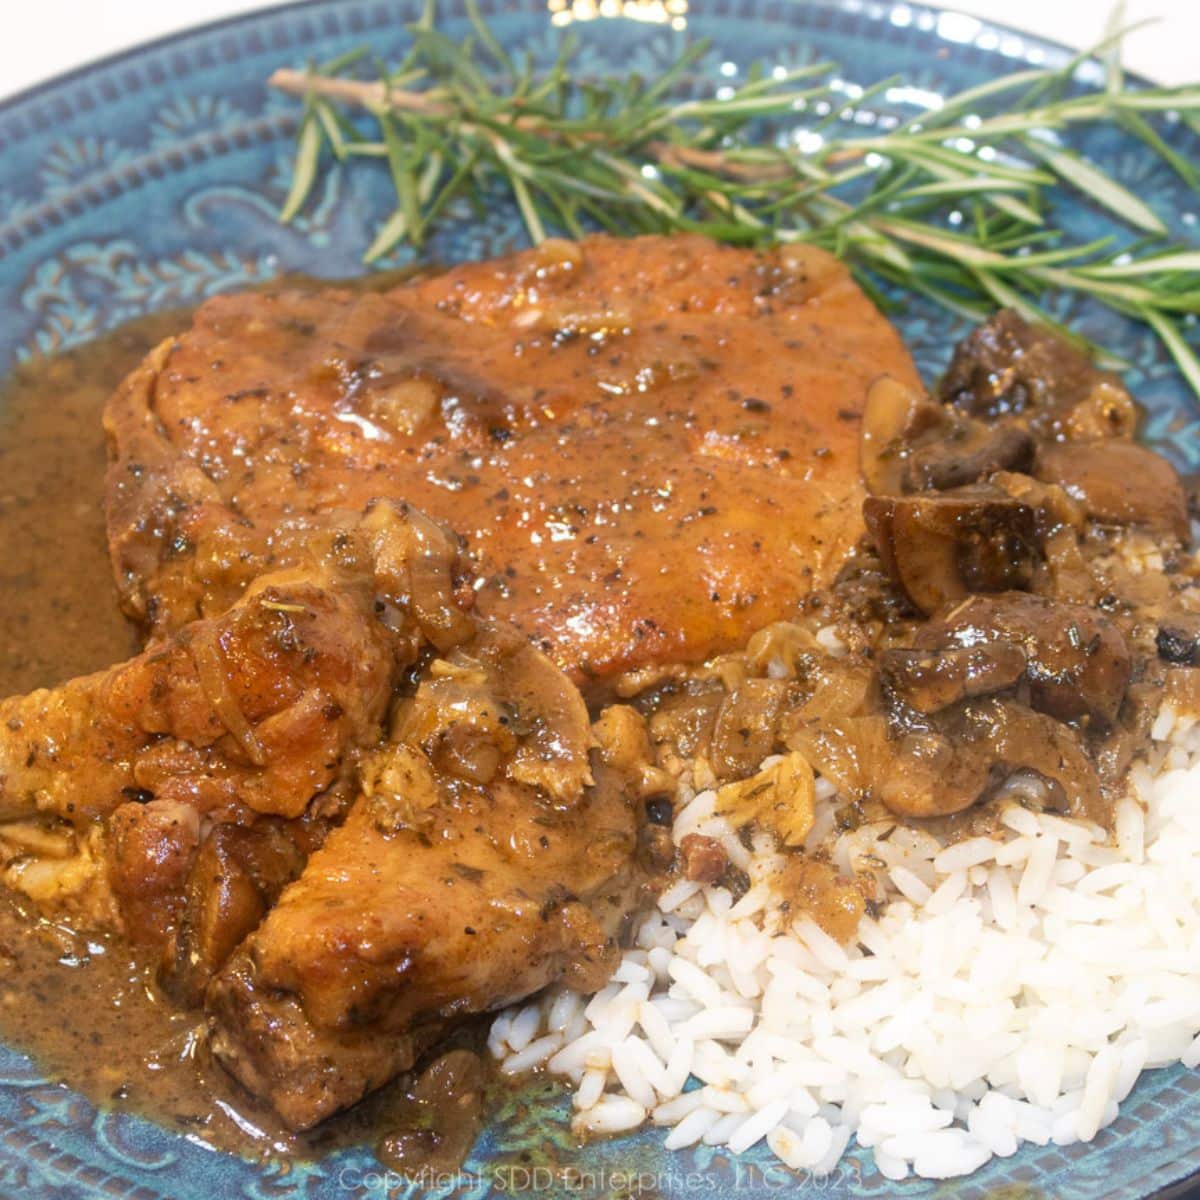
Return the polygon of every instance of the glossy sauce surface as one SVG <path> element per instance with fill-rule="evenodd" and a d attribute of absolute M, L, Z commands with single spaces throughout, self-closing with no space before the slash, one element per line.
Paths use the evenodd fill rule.
<path fill-rule="evenodd" d="M 862 531 L 857 437 L 867 389 L 882 374 L 915 388 L 918 376 L 898 336 L 835 259 L 811 249 L 756 253 L 686 236 L 629 240 L 596 238 L 463 266 L 375 296 L 327 289 L 224 296 L 202 306 L 189 330 L 160 348 L 108 409 L 119 459 L 110 479 L 112 547 L 128 606 L 167 632 L 203 613 L 224 611 L 263 567 L 287 561 L 297 530 L 320 526 L 332 511 L 358 512 L 378 497 L 410 502 L 463 535 L 476 561 L 479 609 L 513 623 L 580 682 L 647 665 L 694 661 L 741 646 L 752 631 L 794 612 L 797 599 L 828 584 Z"/>

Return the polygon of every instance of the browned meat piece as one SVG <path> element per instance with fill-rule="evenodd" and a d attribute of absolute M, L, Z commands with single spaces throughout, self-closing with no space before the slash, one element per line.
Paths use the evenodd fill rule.
<path fill-rule="evenodd" d="M 307 857 L 325 831 L 312 829 L 307 823 L 261 820 L 251 826 L 217 825 L 211 830 L 194 859 L 186 883 L 171 914 L 171 925 L 161 931 L 165 938 L 159 969 L 159 982 L 178 1004 L 198 1006 L 210 979 L 243 940 L 259 924 L 286 884 L 299 875 Z"/>
<path fill-rule="evenodd" d="M 122 803 L 100 827 L 106 845 L 106 876 L 120 912 L 122 931 L 134 942 L 145 943 L 163 940 L 178 915 L 201 841 L 201 812 L 181 801 L 151 799 Z"/>
<path fill-rule="evenodd" d="M 690 832 L 682 838 L 679 848 L 680 866 L 683 877 L 688 880 L 709 884 L 715 883 L 721 879 L 729 864 L 728 856 L 724 848 L 713 838 Z"/>
<path fill-rule="evenodd" d="M 166 991 L 180 1004 L 197 1005 L 209 978 L 260 920 L 287 882 L 298 874 L 310 850 L 319 844 L 325 830 L 323 821 L 256 819 L 247 824 L 211 823 L 194 808 L 175 801 L 154 800 L 123 804 L 106 823 L 107 877 L 119 913 L 122 932 L 131 940 L 160 950 L 159 978 Z"/>
<path fill-rule="evenodd" d="M 415 510 L 380 502 L 354 518 L 339 508 L 313 528 L 289 531 L 291 568 L 258 578 L 225 615 L 198 620 L 128 664 L 58 691 L 7 701 L 3 822 L 31 817 L 102 834 L 100 850 L 88 842 L 92 887 L 97 853 L 107 860 L 106 883 L 127 934 L 162 947 L 160 978 L 176 1000 L 193 1004 L 210 993 L 219 1057 L 298 1128 L 316 1122 L 413 1062 L 413 1053 L 450 1020 L 519 998 L 555 979 L 597 988 L 616 962 L 616 935 L 647 887 L 646 862 L 663 861 L 662 838 L 648 837 L 642 801 L 661 786 L 642 719 L 630 710 L 608 709 L 593 731 L 580 691 L 513 627 L 468 615 L 473 590 L 461 575 L 457 540 Z M 380 747 L 384 717 L 398 684 L 419 679 L 419 687 L 392 712 L 390 737 Z"/>
<path fill-rule="evenodd" d="M 149 799 L 207 814 L 237 810 L 296 817 L 317 796 L 344 777 L 353 748 L 376 740 L 397 665 L 390 636 L 372 614 L 373 591 L 366 586 L 333 589 L 301 578 L 266 577 L 225 616 L 194 623 L 129 662 L 107 671 L 0 703 L 0 820 L 41 813 L 75 822 L 108 816 L 127 800 L 141 807 Z"/>
<path fill-rule="evenodd" d="M 210 880 L 203 906 L 222 905 L 211 886 L 219 875 L 225 888 L 238 887 L 225 862 L 214 871 L 204 864 L 220 848 L 263 836 L 256 828 L 273 815 L 294 819 L 283 837 L 291 864 L 320 836 L 307 818 L 338 812 L 351 800 L 358 756 L 377 741 L 394 680 L 409 655 L 407 645 L 377 619 L 369 580 L 330 582 L 266 576 L 226 615 L 198 622 L 120 667 L 0 704 L 0 858 L 4 881 L 49 911 L 70 912 L 82 925 L 119 928 L 134 942 L 163 943 L 203 879 Z M 244 916 L 225 920 L 225 941 L 256 923 Z M 257 887 L 265 906 L 295 869 L 288 867 L 274 884 Z M 31 826 L 63 843 L 56 847 L 28 842 Z M 246 827 L 238 833 L 209 833 L 230 823 Z"/>
<path fill-rule="evenodd" d="M 623 770 L 607 765 L 621 754 L 585 752 L 592 739 L 583 705 L 563 693 L 565 678 L 547 659 L 510 632 L 485 626 L 477 639 L 432 665 L 412 700 L 403 704 L 394 721 L 394 737 L 366 777 L 366 793 L 209 988 L 213 1050 L 220 1061 L 252 1091 L 268 1098 L 291 1128 L 307 1128 L 406 1069 L 449 1020 L 518 1000 L 558 978 L 587 990 L 601 985 L 615 963 L 617 934 L 645 882 L 637 854 L 644 820 L 638 795 L 645 764 Z"/>
<path fill-rule="evenodd" d="M 418 513 L 380 504 L 354 519 L 346 515 L 308 543 L 306 565 L 259 578 L 226 615 L 200 621 L 113 670 L 0 704 L 0 859 L 5 881 L 47 909 L 70 912 L 89 926 L 119 926 L 134 941 L 164 944 L 163 978 L 175 994 L 195 999 L 209 973 L 256 922 L 356 794 L 360 755 L 378 742 L 394 685 L 428 640 L 447 649 L 476 627 L 458 606 L 457 541 Z"/>
<path fill-rule="evenodd" d="M 1040 438 L 1088 441 L 1108 437 L 1131 437 L 1137 424 L 1137 406 L 1115 375 L 1096 369 L 1084 354 L 1053 332 L 1027 323 L 1012 310 L 1001 310 L 957 346 L 949 369 L 938 388 L 938 398 L 974 417 L 990 421 L 1007 417 Z"/>
<path fill-rule="evenodd" d="M 1057 485 L 1081 505 L 1086 515 L 1104 524 L 1142 526 L 1158 536 L 1182 542 L 1189 541 L 1190 526 L 1185 493 L 1177 472 L 1164 458 L 1150 450 L 1130 442 L 1108 439 L 1094 442 L 1049 443 L 1039 448 L 1036 474 L 1038 479 Z"/>
<path fill-rule="evenodd" d="M 661 661 L 694 660 L 737 645 L 831 579 L 862 529 L 857 457 L 859 418 L 868 384 L 883 374 L 916 388 L 916 374 L 898 338 L 834 260 L 809 248 L 760 253 L 719 246 L 696 236 L 557 243 L 502 260 L 466 266 L 380 294 L 321 291 L 229 296 L 205 304 L 190 331 L 160 347 L 113 399 L 106 417 L 112 448 L 108 509 L 112 555 L 127 608 L 162 632 L 228 607 L 256 574 L 292 559 L 295 545 L 334 508 L 358 509 L 382 494 L 414 503 L 463 534 L 480 567 L 479 611 L 510 619 L 579 680 Z"/>

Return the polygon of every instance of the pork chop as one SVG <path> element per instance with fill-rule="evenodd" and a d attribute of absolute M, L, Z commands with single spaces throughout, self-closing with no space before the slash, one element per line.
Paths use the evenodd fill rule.
<path fill-rule="evenodd" d="M 190 331 L 161 344 L 123 384 L 105 413 L 111 451 L 107 504 L 110 547 L 123 600 L 156 639 L 145 655 L 109 673 L 7 706 L 23 722 L 0 739 L 0 818 L 81 823 L 108 841 L 108 877 L 128 932 L 163 943 L 163 980 L 181 1002 L 206 1004 L 217 1058 L 297 1129 L 318 1122 L 402 1070 L 454 1019 L 514 1001 L 555 980 L 595 989 L 612 970 L 617 935 L 663 868 L 643 802 L 661 788 L 640 715 L 617 706 L 593 727 L 577 682 L 731 649 L 829 581 L 862 531 L 857 441 L 865 392 L 881 374 L 916 387 L 916 375 L 898 339 L 835 260 L 808 248 L 751 253 L 693 237 L 559 243 L 368 294 L 332 289 L 225 296 L 202 307 Z M 54 744 L 61 729 L 76 737 L 67 758 L 26 761 L 30 745 Z M 82 812 L 75 794 L 95 768 L 107 789 Z"/>
<path fill-rule="evenodd" d="M 641 717 L 630 708 L 611 707 L 594 731 L 580 690 L 514 627 L 473 614 L 455 537 L 410 507 L 377 502 L 360 515 L 337 512 L 308 541 L 302 564 L 259 577 L 226 613 L 198 620 L 111 670 L 0 703 L 0 878 L 49 914 L 116 930 L 158 952 L 160 984 L 181 1005 L 209 1004 L 217 1058 L 296 1128 L 307 1128 L 413 1064 L 415 1054 L 458 1018 L 514 1001 L 559 978 L 598 989 L 617 962 L 615 935 L 651 890 L 651 875 L 665 866 L 661 840 L 651 836 L 643 801 L 664 789 Z"/>
<path fill-rule="evenodd" d="M 250 1090 L 268 1099 L 291 1128 L 306 1129 L 412 1065 L 417 1055 L 453 1021 L 521 998 L 558 979 L 589 992 L 605 984 L 619 956 L 617 937 L 655 868 L 640 799 L 651 750 L 639 717 L 629 709 L 609 709 L 628 720 L 597 722 L 595 741 L 580 697 L 557 668 L 509 627 L 483 623 L 475 637 L 435 664 L 394 716 L 392 735 L 364 776 L 364 795 L 208 988 L 213 1052 Z M 613 741 L 616 726 L 636 726 L 621 749 Z"/>
<path fill-rule="evenodd" d="M 185 887 L 212 833 L 218 833 L 216 873 L 228 884 L 239 862 L 261 884 L 283 841 L 299 847 L 319 843 L 324 828 L 344 814 L 358 789 L 360 757 L 378 743 L 398 682 L 433 645 L 445 649 L 475 632 L 458 601 L 471 598 L 458 577 L 458 541 L 412 509 L 381 503 L 363 514 L 340 514 L 308 547 L 304 564 L 262 576 L 223 614 L 193 622 L 123 664 L 0 703 L 0 879 L 53 916 L 61 912 L 91 928 L 117 928 L 135 942 L 161 943 L 185 910 Z"/>
<path fill-rule="evenodd" d="M 327 289 L 225 296 L 203 305 L 189 331 L 163 344 L 115 396 L 106 414 L 112 454 L 107 493 L 111 552 L 125 606 L 160 634 L 229 607 L 253 577 L 290 561 L 296 544 L 333 509 L 357 509 L 381 495 L 413 503 L 462 534 L 477 562 L 479 611 L 511 621 L 579 681 L 665 661 L 690 661 L 736 646 L 829 580 L 862 530 L 857 441 L 865 390 L 881 374 L 916 387 L 917 375 L 899 339 L 835 259 L 806 247 L 760 252 L 719 246 L 701 237 L 593 238 L 578 244 L 556 242 L 497 261 L 472 264 L 376 294 Z"/>

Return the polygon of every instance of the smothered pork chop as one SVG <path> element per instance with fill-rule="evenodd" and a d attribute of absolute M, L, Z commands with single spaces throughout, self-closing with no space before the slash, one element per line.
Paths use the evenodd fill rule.
<path fill-rule="evenodd" d="M 588 710 L 575 683 L 593 680 L 596 700 L 617 671 L 674 666 L 732 648 L 830 582 L 863 530 L 857 447 L 861 412 L 872 380 L 917 381 L 902 345 L 836 262 L 818 251 L 739 252 L 698 239 L 592 239 L 459 268 L 378 294 L 326 289 L 224 297 L 204 305 L 190 330 L 160 344 L 109 402 L 109 544 L 124 604 L 151 629 L 147 651 L 113 670 L 7 702 L 0 746 L 0 861 L 9 884 L 50 914 L 142 944 L 173 1001 L 207 1009 L 215 1057 L 295 1128 L 311 1126 L 405 1069 L 460 1018 L 515 1001 L 559 978 L 594 991 L 608 978 L 629 920 L 657 891 L 673 850 L 645 806 L 671 792 L 640 713 L 627 706 Z"/>
<path fill-rule="evenodd" d="M 835 261 L 810 248 L 740 251 L 688 237 L 560 243 L 373 292 L 290 290 L 213 299 L 131 373 L 109 404 L 108 535 L 122 601 L 150 630 L 147 648 L 124 665 L 0 704 L 0 870 L 11 888 L 55 921 L 133 942 L 171 1004 L 201 1013 L 207 1054 L 294 1131 L 309 1129 L 415 1067 L 414 1091 L 478 1112 L 477 1067 L 446 1044 L 469 1018 L 555 991 L 492 1027 L 492 1050 L 512 1073 L 543 1064 L 578 1083 L 576 1128 L 588 1135 L 633 1127 L 652 1112 L 679 1145 L 709 1134 L 736 1149 L 763 1137 L 793 1166 L 835 1161 L 858 1111 L 852 1037 L 820 1069 L 840 1072 L 816 1100 L 790 1076 L 792 1057 L 819 1047 L 801 987 L 777 1003 L 781 981 L 846 962 L 887 922 L 925 921 L 939 863 L 982 854 L 936 895 L 945 906 L 1004 866 L 1003 829 L 1034 838 L 1046 888 L 1060 840 L 1106 866 L 1140 812 L 1129 778 L 1145 764 L 1164 695 L 1185 713 L 1200 707 L 1200 598 L 1185 491 L 1170 465 L 1133 441 L 1138 411 L 1126 389 L 1055 335 L 1002 312 L 964 341 L 938 391 L 926 395 L 898 338 Z M 459 1120 L 452 1139 L 426 1111 L 395 1144 L 466 1148 L 475 1125 Z M 937 1073 L 920 1048 L 872 1067 L 923 1088 Z M 751 1069 L 760 1015 L 785 1065 Z M 1033 906 L 1032 867 L 1005 893 Z M 815 1142 L 788 1142 L 791 1110 Z M 892 1147 L 900 1172 L 926 1152 Z M 784 958 L 742 957 L 770 943 Z"/>
<path fill-rule="evenodd" d="M 126 607 L 161 633 L 229 606 L 253 577 L 289 561 L 328 513 L 387 497 L 414 504 L 463 535 L 477 571 L 477 609 L 510 620 L 578 680 L 650 664 L 696 660 L 740 645 L 756 629 L 791 612 L 803 595 L 829 582 L 861 532 L 857 430 L 867 386 L 881 374 L 915 386 L 915 371 L 897 336 L 833 258 L 805 247 L 758 253 L 722 247 L 698 237 L 615 240 L 597 237 L 470 265 L 374 295 L 325 289 L 222 297 L 201 307 L 190 330 L 164 343 L 112 402 L 106 416 L 114 457 L 109 479 L 109 539 Z"/>

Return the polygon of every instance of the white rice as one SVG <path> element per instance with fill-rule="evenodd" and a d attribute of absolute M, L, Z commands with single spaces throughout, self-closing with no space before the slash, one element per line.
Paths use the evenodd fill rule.
<path fill-rule="evenodd" d="M 608 986 L 591 999 L 560 990 L 496 1019 L 489 1044 L 508 1072 L 544 1065 L 575 1085 L 573 1128 L 581 1137 L 617 1133 L 651 1122 L 663 1128 L 668 1149 L 704 1142 L 739 1154 L 762 1141 L 789 1167 L 823 1175 L 833 1169 L 852 1139 L 874 1151 L 876 1167 L 887 1179 L 960 1177 L 1026 1143 L 1089 1141 L 1109 1123 L 1145 1068 L 1200 1061 L 1200 726 L 1164 708 L 1154 728 L 1156 767 L 1134 766 L 1129 796 L 1119 803 L 1112 842 L 1095 826 L 1009 805 L 998 834 L 943 846 L 923 832 L 900 829 L 881 842 L 882 825 L 841 836 L 833 858 L 842 870 L 873 870 L 888 902 L 877 919 L 863 918 L 856 946 L 843 948 L 806 917 L 795 919 L 783 911 L 767 882 L 777 861 L 765 839 L 748 852 L 714 813 L 714 793 L 685 794 L 673 828 L 676 841 L 698 829 L 740 849 L 752 888 L 737 902 L 726 889 L 681 881 L 667 890 Z"/>

